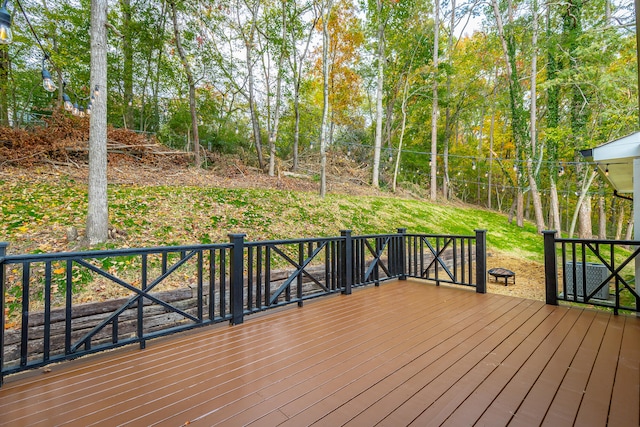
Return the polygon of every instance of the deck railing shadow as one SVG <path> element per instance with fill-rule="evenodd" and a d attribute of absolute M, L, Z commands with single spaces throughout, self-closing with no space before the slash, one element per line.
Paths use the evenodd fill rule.
<path fill-rule="evenodd" d="M 636 241 L 558 238 L 555 231 L 544 231 L 546 304 L 557 305 L 559 300 L 577 304 L 584 304 L 612 309 L 615 315 L 621 311 L 640 312 L 640 300 L 635 283 L 635 261 L 640 253 L 640 247 Z"/>
<path fill-rule="evenodd" d="M 137 343 L 143 349 L 149 339 L 197 327 L 226 321 L 236 325 L 242 323 L 246 315 L 290 304 L 302 306 L 305 300 L 335 293 L 351 294 L 353 288 L 411 277 L 473 287 L 479 292 L 486 293 L 486 232 L 482 229 L 468 236 L 409 234 L 400 228 L 396 234 L 353 236 L 350 230 L 343 230 L 340 236 L 289 240 L 246 242 L 244 234 L 230 234 L 228 243 L 134 249 L 126 249 L 40 254 L 6 255 L 7 243 L 0 243 L 0 314 L 0 385 L 6 375 L 112 348 Z M 87 295 L 104 300 L 99 302 L 85 302 Z"/>

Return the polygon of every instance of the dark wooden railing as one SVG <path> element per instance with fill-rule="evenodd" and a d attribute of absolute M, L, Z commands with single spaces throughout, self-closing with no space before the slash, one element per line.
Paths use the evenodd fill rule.
<path fill-rule="evenodd" d="M 257 242 L 245 242 L 245 234 L 229 234 L 230 243 L 201 245 L 41 254 L 6 255 L 7 243 L 0 243 L 0 304 L 0 385 L 5 375 L 96 352 L 134 343 L 143 348 L 149 339 L 205 325 L 227 321 L 234 325 L 242 323 L 245 315 L 293 303 L 301 306 L 305 300 L 339 292 L 350 294 L 353 288 L 373 284 L 378 285 L 386 280 L 412 277 L 475 287 L 477 292 L 486 293 L 486 232 L 482 230 L 471 236 L 454 236 L 407 234 L 404 228 L 397 233 L 385 235 L 352 236 L 350 229 L 335 237 Z M 88 303 L 82 300 L 86 294 L 105 301 Z"/>
<path fill-rule="evenodd" d="M 557 305 L 559 301 L 611 308 L 616 315 L 622 310 L 640 313 L 640 300 L 635 283 L 635 261 L 640 253 L 640 247 L 637 241 L 556 238 L 556 231 L 544 231 L 546 304 Z"/>

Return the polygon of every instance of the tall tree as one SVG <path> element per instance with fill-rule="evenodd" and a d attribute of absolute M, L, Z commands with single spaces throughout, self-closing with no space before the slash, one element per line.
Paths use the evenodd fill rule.
<path fill-rule="evenodd" d="M 435 202 L 437 198 L 437 133 L 437 122 L 439 110 L 438 107 L 438 82 L 439 48 L 439 28 L 440 0 L 435 0 L 434 17 L 434 28 L 433 67 L 434 73 L 432 85 L 432 102 L 431 125 L 431 157 L 430 155 L 431 166 L 430 199 Z"/>
<path fill-rule="evenodd" d="M 377 43 L 376 58 L 377 62 L 376 95 L 376 123 L 374 148 L 373 171 L 372 183 L 373 187 L 379 187 L 380 158 L 382 143 L 383 104 L 384 71 L 385 59 L 385 19 L 383 16 L 383 0 L 376 0 L 376 16 L 378 20 L 377 25 Z"/>
<path fill-rule="evenodd" d="M 320 18 L 320 15 L 315 4 L 300 5 L 295 0 L 292 5 L 293 9 L 292 14 L 292 23 L 288 26 L 289 32 L 289 43 L 291 44 L 292 52 L 288 57 L 290 66 L 292 73 L 292 77 L 294 104 L 294 131 L 293 154 L 292 170 L 297 171 L 299 164 L 300 122 L 300 96 L 301 86 L 303 79 L 303 67 L 306 60 L 309 49 L 316 24 Z M 301 21 L 302 16 L 307 12 L 311 13 L 309 24 L 305 27 Z"/>
<path fill-rule="evenodd" d="M 120 5 L 122 12 L 123 23 L 122 36 L 123 66 L 122 77 L 123 77 L 124 101 L 125 112 L 124 115 L 124 127 L 131 129 L 135 128 L 133 108 L 133 79 L 134 71 L 133 67 L 134 63 L 133 58 L 133 28 L 131 4 L 131 0 L 120 0 Z"/>
<path fill-rule="evenodd" d="M 248 29 L 246 29 L 242 22 L 243 18 L 239 6 L 237 9 L 237 24 L 241 29 L 240 33 L 244 41 L 245 49 L 247 73 L 248 91 L 247 95 L 248 99 L 254 140 L 259 166 L 263 170 L 265 166 L 262 149 L 262 142 L 261 129 L 255 92 L 254 65 L 254 49 L 256 44 L 258 15 L 260 7 L 260 0 L 251 0 L 245 3 L 249 10 L 249 18 Z"/>
<path fill-rule="evenodd" d="M 534 168 L 533 162 L 537 154 L 537 84 L 538 32 L 538 19 L 537 0 L 533 0 L 532 5 L 532 14 L 533 18 L 532 31 L 531 75 L 530 80 L 530 144 L 526 151 L 527 152 L 526 167 L 530 190 L 533 202 L 535 215 L 536 225 L 538 233 L 542 233 L 546 229 L 540 195 L 537 185 L 536 176 L 537 174 Z M 539 161 L 542 161 L 543 151 L 541 148 Z"/>
<path fill-rule="evenodd" d="M 88 208 L 86 228 L 86 236 L 88 243 L 92 245 L 106 241 L 108 237 L 108 210 L 107 187 L 107 26 L 107 0 L 91 0 L 91 82 L 90 87 L 95 89 L 96 95 L 93 103 L 90 121 L 89 140 Z"/>
<path fill-rule="evenodd" d="M 329 121 L 329 72 L 330 66 L 329 62 L 330 54 L 329 50 L 330 46 L 329 23 L 331 11 L 333 4 L 333 0 L 323 0 L 322 23 L 322 53 L 323 87 L 323 107 L 321 127 L 320 150 L 321 161 L 320 196 L 325 198 L 326 192 L 326 152 Z"/>
<path fill-rule="evenodd" d="M 280 51 L 277 63 L 276 90 L 275 110 L 273 116 L 273 123 L 271 127 L 269 138 L 270 152 L 269 173 L 270 177 L 275 175 L 276 145 L 280 116 L 280 112 L 282 100 L 282 84 L 284 77 L 284 58 L 288 51 L 287 44 L 287 26 L 288 2 L 284 0 L 281 3 L 281 36 L 279 40 L 279 46 Z"/>
<path fill-rule="evenodd" d="M 201 165 L 201 152 L 198 124 L 198 115 L 196 101 L 196 82 L 188 59 L 182 45 L 181 35 L 178 23 L 178 16 L 175 1 L 170 2 L 172 14 L 175 41 L 177 50 L 186 75 L 189 89 L 189 107 L 191 120 L 192 138 L 192 148 L 194 155 L 194 160 L 195 166 L 199 168 Z"/>

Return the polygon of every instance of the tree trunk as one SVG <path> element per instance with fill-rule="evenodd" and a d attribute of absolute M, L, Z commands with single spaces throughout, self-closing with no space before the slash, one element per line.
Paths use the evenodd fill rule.
<path fill-rule="evenodd" d="M 544 221 L 544 217 L 541 200 L 537 187 L 537 185 L 532 168 L 532 162 L 530 158 L 527 163 L 527 172 L 529 179 L 530 190 L 532 202 L 533 202 L 535 219 L 536 223 L 536 228 L 538 233 L 542 233 L 546 227 Z"/>
<path fill-rule="evenodd" d="M 321 158 L 320 197 L 325 197 L 326 193 L 326 155 L 327 133 L 329 114 L 329 54 L 329 49 L 330 45 L 329 40 L 328 23 L 330 16 L 332 5 L 332 0 L 327 0 L 325 6 L 323 13 L 323 48 L 322 52 L 323 58 L 323 110 L 321 128 L 320 152 Z"/>
<path fill-rule="evenodd" d="M 8 46 L 1 46 L 0 49 L 0 124 L 4 126 L 9 126 L 9 87 L 10 89 L 9 81 L 10 59 L 8 53 Z"/>
<path fill-rule="evenodd" d="M 174 0 L 170 4 L 172 12 L 174 32 L 176 47 L 186 74 L 189 88 L 189 100 L 193 139 L 193 144 L 192 148 L 194 155 L 194 162 L 196 167 L 200 168 L 201 164 L 200 149 L 198 126 L 197 108 L 196 103 L 196 93 L 195 82 L 191 68 L 185 53 L 182 47 L 180 34 L 177 17 L 177 13 Z"/>
<path fill-rule="evenodd" d="M 404 135 L 406 130 L 407 110 L 407 104 L 409 88 L 409 75 L 405 74 L 405 79 L 401 105 L 402 119 L 400 136 L 396 159 L 394 169 L 392 184 L 392 192 L 396 193 L 397 178 L 403 145 Z"/>
<path fill-rule="evenodd" d="M 551 207 L 550 205 L 551 221 L 550 228 L 557 231 L 556 235 L 559 236 L 561 235 L 562 226 L 561 223 L 559 206 L 559 202 L 556 184 L 555 180 L 552 177 L 550 180 L 550 191 Z"/>
<path fill-rule="evenodd" d="M 620 204 L 619 212 L 618 216 L 617 225 L 616 229 L 615 240 L 620 240 L 622 234 L 622 230 L 624 221 L 624 205 Z"/>
<path fill-rule="evenodd" d="M 633 235 L 633 231 L 634 223 L 633 216 L 630 216 L 630 217 L 627 223 L 627 227 L 624 240 L 631 240 Z"/>
<path fill-rule="evenodd" d="M 598 233 L 599 239 L 607 239 L 607 219 L 605 207 L 605 199 L 602 195 L 598 197 L 599 217 L 599 231 Z"/>
<path fill-rule="evenodd" d="M 86 228 L 86 238 L 88 244 L 93 245 L 107 241 L 108 235 L 108 210 L 107 187 L 107 35 L 107 0 L 92 0 L 91 5 L 91 88 L 98 88 L 98 93 L 93 102 L 89 133 L 89 165 L 88 188 L 88 208 Z"/>
<path fill-rule="evenodd" d="M 516 224 L 519 228 L 524 226 L 524 196 L 523 192 L 522 187 L 519 186 L 517 190 L 516 209 Z"/>
<path fill-rule="evenodd" d="M 248 77 L 249 106 L 250 110 L 253 133 L 259 167 L 262 170 L 265 166 L 262 150 L 261 132 L 255 98 L 255 94 L 253 68 L 253 46 L 255 39 L 257 15 L 257 10 L 259 6 L 259 1 L 257 1 L 252 10 L 251 8 L 251 22 L 248 36 L 243 33 L 246 51 L 246 58 Z M 240 25 L 240 17 L 237 18 Z"/>
<path fill-rule="evenodd" d="M 380 159 L 382 142 L 383 98 L 384 66 L 384 53 L 385 49 L 384 44 L 384 21 L 382 15 L 382 8 L 383 4 L 382 0 L 377 0 L 377 10 L 379 22 L 377 36 L 378 40 L 377 53 L 377 77 L 376 100 L 376 128 L 374 148 L 373 173 L 372 182 L 372 187 L 379 188 L 379 179 Z"/>
<path fill-rule="evenodd" d="M 492 182 L 493 178 L 492 169 L 494 154 L 494 150 L 493 146 L 494 142 L 495 118 L 496 113 L 495 102 L 493 102 L 490 123 L 489 137 L 490 155 L 489 159 L 488 182 L 488 187 L 489 189 L 488 194 L 487 205 L 489 209 L 492 209 Z M 495 97 L 495 88 L 493 92 L 492 101 Z"/>
<path fill-rule="evenodd" d="M 302 81 L 301 73 L 303 64 L 308 52 L 313 33 L 321 13 L 317 13 L 316 7 L 312 7 L 314 15 L 312 20 L 313 24 L 310 28 L 303 53 L 298 57 L 296 45 L 296 39 L 297 29 L 295 25 L 291 26 L 291 44 L 294 50 L 292 55 L 293 59 L 291 65 L 293 76 L 294 98 L 294 118 L 295 116 L 294 131 L 293 158 L 292 170 L 295 171 L 299 168 L 299 151 L 300 129 L 300 89 Z"/>
<path fill-rule="evenodd" d="M 283 76 L 283 67 L 285 52 L 285 45 L 287 27 L 286 26 L 286 2 L 282 1 L 282 31 L 281 36 L 282 43 L 281 50 L 277 66 L 276 89 L 276 96 L 273 123 L 269 139 L 270 147 L 270 157 L 269 176 L 275 176 L 275 170 L 276 148 L 280 115 L 281 97 L 281 92 Z"/>
<path fill-rule="evenodd" d="M 440 0 L 435 0 L 434 19 L 434 30 L 433 65 L 434 73 L 432 87 L 432 104 L 431 127 L 431 154 L 430 159 L 431 163 L 430 196 L 431 201 L 437 201 L 437 128 L 438 106 L 438 66 L 439 34 L 439 4 Z"/>
<path fill-rule="evenodd" d="M 592 210 L 591 205 L 591 195 L 586 194 L 584 199 L 579 208 L 579 239 L 590 239 L 593 237 L 593 233 L 591 217 Z"/>
<path fill-rule="evenodd" d="M 542 233 L 546 228 L 543 214 L 541 198 L 537 188 L 536 175 L 533 170 L 532 163 L 532 158 L 535 157 L 537 150 L 537 91 L 536 87 L 537 77 L 537 46 L 538 24 L 537 1 L 534 0 L 532 9 L 533 18 L 532 41 L 532 52 L 531 67 L 530 90 L 530 146 L 527 151 L 531 153 L 527 160 L 527 171 L 534 209 L 536 226 L 538 233 Z M 544 156 L 541 151 L 540 156 Z"/>
<path fill-rule="evenodd" d="M 123 64 L 123 70 L 124 108 L 125 108 L 124 121 L 125 128 L 131 129 L 135 129 L 133 109 L 133 78 L 134 72 L 133 68 L 134 64 L 133 58 L 132 35 L 131 8 L 130 0 L 120 0 L 122 11 L 123 21 L 122 42 Z"/>
<path fill-rule="evenodd" d="M 570 238 L 572 238 L 574 233 L 577 220 L 580 213 L 582 209 L 582 205 L 586 197 L 587 192 L 590 186 L 597 175 L 597 171 L 592 170 L 591 174 L 587 180 L 586 174 L 583 180 L 583 182 L 574 213 L 568 233 Z M 590 226 L 590 216 L 589 218 L 589 228 Z M 590 214 L 590 206 L 589 208 L 589 216 Z"/>

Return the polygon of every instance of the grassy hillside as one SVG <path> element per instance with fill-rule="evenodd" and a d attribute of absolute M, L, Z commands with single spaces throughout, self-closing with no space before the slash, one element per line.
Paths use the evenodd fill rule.
<path fill-rule="evenodd" d="M 137 247 L 218 242 L 226 242 L 229 232 L 246 232 L 248 240 L 278 239 L 338 235 L 341 229 L 351 229 L 356 234 L 390 233 L 402 226 L 412 233 L 472 234 L 475 229 L 487 229 L 489 251 L 507 252 L 520 258 L 542 261 L 542 237 L 536 234 L 534 226 L 529 223 L 522 229 L 508 223 L 506 216 L 485 210 L 453 204 L 435 204 L 425 201 L 378 196 L 330 194 L 322 200 L 313 192 L 264 189 L 235 189 L 197 186 L 137 185 L 109 185 L 110 224 L 127 234 L 119 239 L 110 241 L 102 247 Z M 64 251 L 78 249 L 76 242 L 66 242 L 66 228 L 73 226 L 83 233 L 86 209 L 86 183 L 65 174 L 46 180 L 6 179 L 4 174 L 0 179 L 2 219 L 0 223 L 0 241 L 10 242 L 9 253 Z"/>

